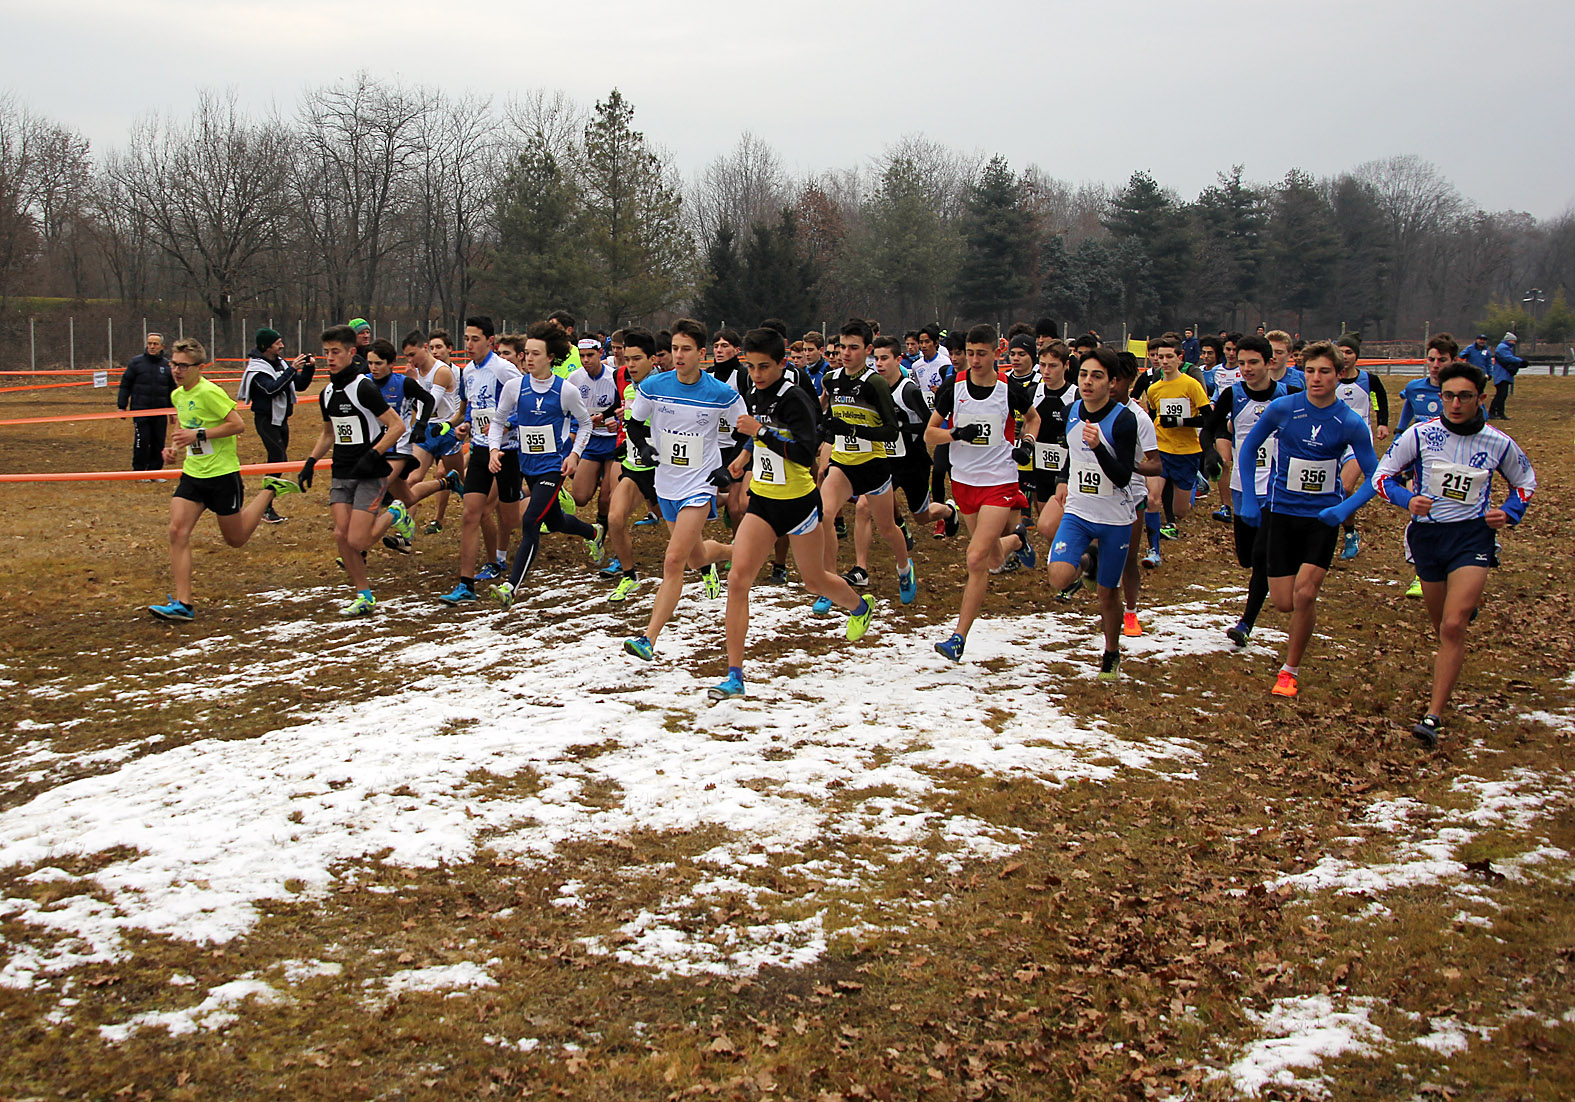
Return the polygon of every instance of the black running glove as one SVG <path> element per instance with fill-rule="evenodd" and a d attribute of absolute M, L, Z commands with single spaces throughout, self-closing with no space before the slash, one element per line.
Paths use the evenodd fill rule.
<path fill-rule="evenodd" d="M 314 475 L 314 469 L 317 461 L 315 457 L 309 457 L 304 462 L 298 474 L 297 482 L 303 492 L 311 487 Z"/>
<path fill-rule="evenodd" d="M 1166 414 L 1162 414 L 1159 419 L 1161 427 L 1172 428 L 1181 428 L 1183 419 L 1178 415 Z"/>
<path fill-rule="evenodd" d="M 725 490 L 731 487 L 734 480 L 728 468 L 724 465 L 717 468 L 708 475 L 707 481 L 719 490 Z"/>
<path fill-rule="evenodd" d="M 981 426 L 977 424 L 965 424 L 954 427 L 950 434 L 953 440 L 969 443 L 973 443 L 981 434 Z"/>
<path fill-rule="evenodd" d="M 1013 458 L 1020 465 L 1028 464 L 1033 460 L 1034 454 L 1035 441 L 1033 437 L 1024 437 L 1013 449 Z"/>
<path fill-rule="evenodd" d="M 380 479 L 389 475 L 391 471 L 391 465 L 385 456 L 374 449 L 370 449 L 359 458 L 351 472 L 351 477 L 360 480 Z"/>

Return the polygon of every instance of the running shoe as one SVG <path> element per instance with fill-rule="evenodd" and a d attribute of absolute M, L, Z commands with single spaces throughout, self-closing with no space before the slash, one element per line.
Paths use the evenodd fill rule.
<path fill-rule="evenodd" d="M 1353 529 L 1345 534 L 1340 556 L 1342 560 L 1351 560 L 1358 556 L 1360 548 L 1359 534 Z"/>
<path fill-rule="evenodd" d="M 1297 696 L 1299 690 L 1297 677 L 1282 669 L 1277 676 L 1276 682 L 1271 691 L 1272 695 L 1289 698 L 1293 698 Z"/>
<path fill-rule="evenodd" d="M 391 532 L 382 538 L 382 542 L 385 547 L 398 553 L 407 555 L 413 553 L 413 546 L 410 539 L 396 532 Z"/>
<path fill-rule="evenodd" d="M 1442 721 L 1439 716 L 1429 713 L 1413 726 L 1412 731 L 1414 737 L 1427 749 L 1436 749 L 1438 742 L 1438 737 L 1443 731 Z"/>
<path fill-rule="evenodd" d="M 709 599 L 714 600 L 722 596 L 722 584 L 721 577 L 716 564 L 710 564 L 703 573 L 705 596 Z"/>
<path fill-rule="evenodd" d="M 938 540 L 946 538 L 947 521 L 943 519 L 935 522 L 933 530 L 933 539 Z"/>
<path fill-rule="evenodd" d="M 510 583 L 505 581 L 491 587 L 490 594 L 497 602 L 503 611 L 510 609 L 515 600 L 515 587 Z"/>
<path fill-rule="evenodd" d="M 708 690 L 709 698 L 716 701 L 741 698 L 745 695 L 745 687 L 741 676 L 730 672 L 725 679 Z"/>
<path fill-rule="evenodd" d="M 482 582 L 494 581 L 504 576 L 504 571 L 498 563 L 492 562 L 484 565 L 478 572 L 475 581 Z"/>
<path fill-rule="evenodd" d="M 768 579 L 768 583 L 774 585 L 786 585 L 788 581 L 788 574 L 786 564 L 773 564 L 771 572 Z"/>
<path fill-rule="evenodd" d="M 862 613 L 855 611 L 849 614 L 846 629 L 846 639 L 850 642 L 857 642 L 866 634 L 872 617 L 874 605 L 870 598 L 866 597 L 862 600 L 866 610 Z"/>
<path fill-rule="evenodd" d="M 1120 680 L 1120 652 L 1107 652 L 1102 657 L 1100 672 L 1097 676 L 1097 680 L 1104 682 L 1115 682 Z"/>
<path fill-rule="evenodd" d="M 1212 513 L 1212 518 L 1217 521 L 1224 523 L 1231 523 L 1233 520 L 1233 513 L 1231 507 L 1226 505 Z"/>
<path fill-rule="evenodd" d="M 1139 637 L 1144 634 L 1136 612 L 1129 610 L 1124 612 L 1122 630 L 1122 635 L 1126 637 Z"/>
<path fill-rule="evenodd" d="M 607 580 L 612 580 L 621 576 L 623 572 L 623 568 L 620 559 L 615 556 L 609 560 L 609 562 L 598 571 L 599 576 Z"/>
<path fill-rule="evenodd" d="M 442 479 L 447 489 L 452 493 L 463 494 L 463 480 L 457 471 L 447 471 Z M 429 534 L 442 531 L 442 525 L 434 520 L 428 527 Z"/>
<path fill-rule="evenodd" d="M 1162 562 L 1162 558 L 1157 546 L 1152 548 L 1142 557 L 1141 562 L 1142 566 L 1152 569 L 1160 566 Z"/>
<path fill-rule="evenodd" d="M 1015 554 L 1024 569 L 1032 569 L 1036 565 L 1037 557 L 1034 549 L 1026 534 L 1026 530 L 1020 525 L 1018 534 L 1022 539 L 1023 545 Z"/>
<path fill-rule="evenodd" d="M 1419 598 L 1423 596 L 1422 584 L 1419 577 L 1414 576 L 1412 582 L 1405 592 L 1405 596 L 1409 598 Z"/>
<path fill-rule="evenodd" d="M 568 484 L 559 488 L 558 503 L 565 515 L 572 516 L 576 515 L 576 504 L 573 498 L 572 492 Z"/>
<path fill-rule="evenodd" d="M 453 590 L 436 598 L 441 602 L 451 605 L 474 602 L 477 598 L 474 589 L 466 583 L 462 581 L 457 584 Z"/>
<path fill-rule="evenodd" d="M 341 610 L 341 615 L 345 617 L 368 616 L 374 611 L 376 603 L 375 598 L 366 593 L 359 593 L 352 602 Z"/>
<path fill-rule="evenodd" d="M 1244 648 L 1248 645 L 1251 629 L 1243 622 L 1239 622 L 1226 630 L 1227 637 L 1237 648 Z"/>
<path fill-rule="evenodd" d="M 952 538 L 957 534 L 961 521 L 961 514 L 954 501 L 948 499 L 946 503 L 951 508 L 951 515 L 943 523 L 946 538 Z"/>
<path fill-rule="evenodd" d="M 195 619 L 194 607 L 170 596 L 167 604 L 149 606 L 148 610 L 153 616 L 162 620 L 188 622 Z"/>
<path fill-rule="evenodd" d="M 389 508 L 389 512 L 393 519 L 393 530 L 399 535 L 407 540 L 415 534 L 414 527 L 414 522 L 403 503 L 396 501 Z"/>
<path fill-rule="evenodd" d="M 944 657 L 953 662 L 959 662 L 963 654 L 966 641 L 964 636 L 954 632 L 948 639 L 943 642 L 935 644 L 935 650 Z"/>
<path fill-rule="evenodd" d="M 343 557 L 336 557 L 335 562 L 339 569 L 344 570 L 345 568 Z M 365 560 L 366 562 L 367 556 L 366 550 L 359 553 L 364 564 Z"/>
<path fill-rule="evenodd" d="M 1174 540 L 1179 538 L 1179 526 L 1174 523 L 1167 523 L 1161 527 L 1160 532 L 1161 539 L 1168 540 Z"/>
<path fill-rule="evenodd" d="M 821 596 L 816 598 L 812 606 L 812 613 L 816 616 L 826 616 L 830 614 L 833 605 L 829 597 Z"/>
<path fill-rule="evenodd" d="M 917 599 L 918 591 L 915 565 L 911 559 L 906 574 L 899 572 L 898 578 L 899 582 L 899 595 L 901 603 L 905 605 L 911 604 Z"/>
<path fill-rule="evenodd" d="M 624 640 L 623 647 L 625 652 L 646 661 L 652 660 L 654 653 L 654 647 L 650 640 L 644 635 L 640 635 Z"/>
<path fill-rule="evenodd" d="M 443 530 L 443 526 L 441 522 L 433 519 L 423 530 L 425 535 L 433 535 L 440 534 Z"/>
<path fill-rule="evenodd" d="M 1066 587 L 1057 591 L 1054 595 L 1055 600 L 1062 602 L 1068 602 L 1081 589 L 1081 580 L 1072 583 Z"/>
<path fill-rule="evenodd" d="M 277 513 L 270 504 L 261 517 L 261 521 L 271 524 L 277 524 L 285 522 L 288 518 Z"/>
<path fill-rule="evenodd" d="M 605 553 L 605 545 L 606 529 L 603 524 L 597 522 L 594 526 L 594 535 L 588 542 L 588 552 L 593 563 L 600 563 Z"/>
<path fill-rule="evenodd" d="M 870 578 L 868 571 L 861 567 L 855 566 L 841 576 L 850 586 L 862 588 L 869 586 Z"/>
<path fill-rule="evenodd" d="M 838 540 L 847 538 L 848 533 L 845 518 L 839 514 L 834 520 L 834 527 Z"/>
<path fill-rule="evenodd" d="M 641 585 L 641 580 L 634 576 L 623 576 L 608 597 L 609 602 L 622 603 Z"/>
<path fill-rule="evenodd" d="M 276 496 L 285 496 L 289 494 L 303 492 L 296 482 L 273 475 L 265 475 L 262 481 L 264 489 L 273 491 Z"/>
<path fill-rule="evenodd" d="M 903 536 L 905 541 L 906 550 L 912 551 L 915 545 L 914 537 L 909 529 L 906 518 L 898 520 L 897 525 Z"/>
<path fill-rule="evenodd" d="M 1199 498 L 1207 498 L 1211 492 L 1213 487 L 1209 480 L 1205 478 L 1200 478 L 1194 488 L 1192 498 L 1194 502 Z"/>
<path fill-rule="evenodd" d="M 648 511 L 647 515 L 642 519 L 634 523 L 633 527 L 648 527 L 656 525 L 659 519 L 656 513 Z"/>

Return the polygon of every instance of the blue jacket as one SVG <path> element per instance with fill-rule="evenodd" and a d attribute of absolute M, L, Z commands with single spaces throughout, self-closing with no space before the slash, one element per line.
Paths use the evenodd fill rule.
<path fill-rule="evenodd" d="M 1492 379 L 1495 384 L 1511 383 L 1516 372 L 1526 365 L 1526 361 L 1515 354 L 1515 346 L 1508 342 L 1501 342 L 1494 351 L 1494 360 L 1492 372 Z"/>
<path fill-rule="evenodd" d="M 1482 370 L 1486 374 L 1492 375 L 1493 350 L 1489 347 L 1478 348 L 1474 342 L 1461 350 L 1460 359 L 1470 363 Z"/>

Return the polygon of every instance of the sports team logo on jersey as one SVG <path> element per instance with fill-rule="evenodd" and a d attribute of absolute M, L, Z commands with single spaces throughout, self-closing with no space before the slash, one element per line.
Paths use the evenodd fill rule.
<path fill-rule="evenodd" d="M 1469 461 L 1469 466 L 1478 469 L 1488 469 L 1493 466 L 1491 458 L 1488 453 L 1479 451 L 1473 454 Z"/>
<path fill-rule="evenodd" d="M 1419 436 L 1423 444 L 1430 450 L 1441 451 L 1444 447 L 1449 435 L 1447 430 L 1437 425 L 1431 425 L 1419 431 Z"/>

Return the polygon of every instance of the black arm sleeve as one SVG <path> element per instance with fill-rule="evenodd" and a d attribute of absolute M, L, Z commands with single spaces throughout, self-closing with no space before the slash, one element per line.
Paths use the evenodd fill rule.
<path fill-rule="evenodd" d="M 778 399 L 772 411 L 773 426 L 755 439 L 754 444 L 784 456 L 788 461 L 811 468 L 816 460 L 816 450 L 813 442 L 818 440 L 817 420 L 814 404 L 800 388 L 794 386 L 788 388 Z"/>
<path fill-rule="evenodd" d="M 404 391 L 406 399 L 416 402 L 418 419 L 414 425 L 419 431 L 416 435 L 424 437 L 426 427 L 435 409 L 435 399 L 431 392 L 414 379 L 406 376 Z"/>
<path fill-rule="evenodd" d="M 650 435 L 648 423 L 634 418 L 630 415 L 624 422 L 625 431 L 628 439 L 638 447 L 643 448 L 648 447 Z"/>
<path fill-rule="evenodd" d="M 1135 419 L 1127 409 L 1117 409 L 1108 431 L 1115 449 L 1113 454 L 1103 440 L 1093 449 L 1095 457 L 1104 472 L 1119 489 L 1127 487 L 1133 475 L 1133 458 L 1136 453 L 1137 440 Z"/>
<path fill-rule="evenodd" d="M 1208 418 L 1212 408 L 1210 405 L 1205 405 L 1193 416 L 1182 420 L 1182 425 L 1186 427 L 1204 427 L 1208 422 Z"/>
<path fill-rule="evenodd" d="M 1228 439 L 1230 435 L 1229 424 L 1234 404 L 1234 387 L 1224 387 L 1218 392 L 1215 403 L 1211 406 L 1203 426 L 1218 439 Z"/>
<path fill-rule="evenodd" d="M 1009 409 L 1011 413 L 1021 415 L 1033 408 L 1033 390 L 1029 387 L 1014 381 L 1008 381 L 1008 393 Z"/>
<path fill-rule="evenodd" d="M 855 436 L 862 439 L 884 442 L 895 441 L 899 435 L 899 420 L 889 387 L 882 378 L 872 375 L 864 381 L 871 399 L 881 420 L 881 424 L 874 426 L 855 426 Z"/>
<path fill-rule="evenodd" d="M 1389 420 L 1388 399 L 1386 389 L 1378 376 L 1369 371 L 1369 378 L 1376 405 L 1376 423 L 1387 427 Z"/>
<path fill-rule="evenodd" d="M 950 418 L 953 413 L 955 384 L 953 380 L 946 380 L 935 390 L 933 411 L 945 418 Z"/>

